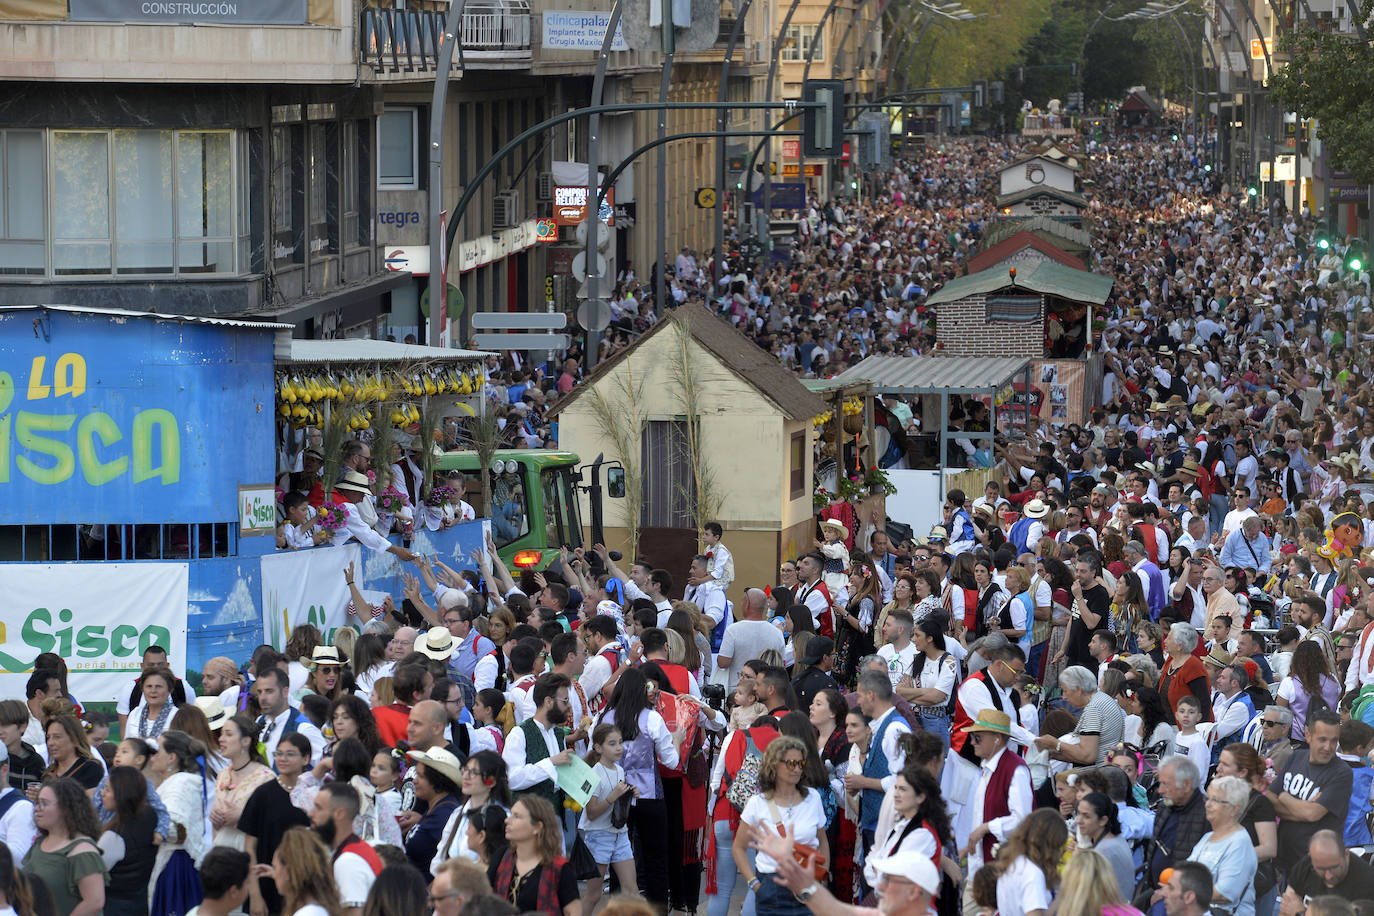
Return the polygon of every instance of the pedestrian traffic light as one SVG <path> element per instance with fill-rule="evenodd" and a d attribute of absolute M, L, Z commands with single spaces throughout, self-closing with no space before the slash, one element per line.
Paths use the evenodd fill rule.
<path fill-rule="evenodd" d="M 1362 259 L 1357 255 L 1352 255 L 1347 262 L 1347 268 L 1352 272 L 1358 273 L 1362 268 Z"/>
<path fill-rule="evenodd" d="M 1252 198 L 1257 197 L 1258 193 L 1258 189 L 1255 185 L 1251 185 L 1247 187 L 1247 195 Z"/>
<path fill-rule="evenodd" d="M 850 181 L 850 188 L 853 192 L 858 190 L 858 181 L 855 179 Z"/>
<path fill-rule="evenodd" d="M 1330 247 L 1330 240 L 1324 236 L 1319 236 L 1316 242 L 1316 247 L 1322 251 L 1327 251 Z"/>
<path fill-rule="evenodd" d="M 807 157 L 833 158 L 841 154 L 844 126 L 844 83 L 840 80 L 805 80 L 802 89 L 802 102 L 807 103 L 819 103 L 819 107 L 807 107 L 802 109 L 803 135 L 803 154 Z"/>

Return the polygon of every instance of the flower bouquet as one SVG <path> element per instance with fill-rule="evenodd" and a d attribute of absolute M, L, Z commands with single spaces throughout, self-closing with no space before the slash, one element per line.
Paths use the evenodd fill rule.
<path fill-rule="evenodd" d="M 322 529 L 331 533 L 339 531 L 345 528 L 347 523 L 347 513 L 345 507 L 341 504 L 330 504 L 322 507 L 318 510 L 319 524 Z"/>

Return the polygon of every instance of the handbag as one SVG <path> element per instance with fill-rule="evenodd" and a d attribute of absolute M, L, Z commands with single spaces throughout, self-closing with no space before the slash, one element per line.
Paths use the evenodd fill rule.
<path fill-rule="evenodd" d="M 806 870 L 810 861 L 814 879 L 818 881 L 825 881 L 828 877 L 828 863 L 820 855 L 817 847 L 794 840 L 793 849 L 793 857 L 797 864 Z M 785 823 L 776 805 L 770 799 L 767 803 L 780 836 L 786 836 Z"/>
<path fill-rule="evenodd" d="M 591 880 L 600 877 L 600 872 L 596 861 L 579 831 L 568 859 L 568 865 L 578 880 Z"/>

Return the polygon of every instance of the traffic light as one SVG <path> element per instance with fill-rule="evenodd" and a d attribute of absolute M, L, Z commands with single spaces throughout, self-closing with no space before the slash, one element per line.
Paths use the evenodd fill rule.
<path fill-rule="evenodd" d="M 840 80 L 805 80 L 802 89 L 802 101 L 806 103 L 820 103 L 822 107 L 814 108 L 810 107 L 802 109 L 803 135 L 803 154 L 807 157 L 834 158 L 840 155 L 843 140 L 844 100 L 844 83 Z"/>
<path fill-rule="evenodd" d="M 1330 240 L 1324 236 L 1318 236 L 1315 247 L 1324 252 L 1330 249 Z"/>
<path fill-rule="evenodd" d="M 1352 254 L 1348 259 L 1346 263 L 1348 270 L 1354 273 L 1360 272 L 1363 266 L 1361 257 L 1356 254 Z"/>
<path fill-rule="evenodd" d="M 1072 61 L 1069 65 L 1070 69 L 1070 73 L 1071 77 L 1077 77 L 1079 73 L 1079 65 L 1077 61 Z"/>
<path fill-rule="evenodd" d="M 1258 189 L 1255 185 L 1251 185 L 1247 187 L 1247 195 L 1252 198 L 1258 197 Z"/>
<path fill-rule="evenodd" d="M 850 184 L 850 188 L 853 192 L 858 190 L 858 181 L 855 179 L 851 179 Z M 1358 270 L 1358 267 L 1354 268 Z"/>

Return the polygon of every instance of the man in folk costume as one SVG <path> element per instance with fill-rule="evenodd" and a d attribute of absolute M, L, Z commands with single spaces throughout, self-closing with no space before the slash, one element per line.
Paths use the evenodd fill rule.
<path fill-rule="evenodd" d="M 566 676 L 552 673 L 543 676 L 536 683 L 532 692 L 537 709 L 533 717 L 519 724 L 508 735 L 502 755 L 507 767 L 510 787 L 516 796 L 532 794 L 544 798 L 554 805 L 555 811 L 562 811 L 562 794 L 557 785 L 556 767 L 568 765 L 573 753 L 565 747 L 569 732 L 567 726 L 571 712 L 569 697 L 570 683 Z"/>
<path fill-rule="evenodd" d="M 404 547 L 392 544 L 374 529 L 378 519 L 369 482 L 365 475 L 350 469 L 333 488 L 334 501 L 345 509 L 347 523 L 333 537 L 332 546 L 340 546 L 352 539 L 375 551 L 392 553 L 405 562 L 415 562 L 416 554 Z"/>
<path fill-rule="evenodd" d="M 1010 735 L 1017 751 L 1032 744 L 1034 736 L 1020 724 L 1021 693 L 1013 687 L 1026 665 L 1023 651 L 1015 644 L 1010 644 L 991 653 L 989 666 L 964 679 L 958 688 L 951 730 L 950 748 L 941 775 L 942 796 L 946 799 L 957 843 L 961 846 L 978 821 L 979 812 L 964 800 L 972 799 L 979 775 L 980 759 L 966 729 L 989 709 L 1005 714 L 1010 722 Z"/>
<path fill-rule="evenodd" d="M 605 614 L 599 614 L 586 621 L 579 629 L 587 646 L 589 655 L 579 682 L 587 699 L 587 715 L 598 715 L 605 707 L 612 688 L 621 669 L 620 646 L 617 627 L 613 618 Z"/>
<path fill-rule="evenodd" d="M 834 611 L 836 600 L 822 579 L 823 559 L 819 554 L 811 553 L 798 560 L 798 576 L 802 583 L 794 596 L 795 602 L 806 606 L 810 609 L 818 634 L 834 638 Z"/>
<path fill-rule="evenodd" d="M 965 889 L 965 913 L 970 911 L 973 877 L 982 866 L 993 860 L 993 845 L 1005 841 L 1033 808 L 1033 792 L 1029 768 L 1025 760 L 1010 748 L 1013 719 L 1006 713 L 993 708 L 980 711 L 977 719 L 959 730 L 979 761 L 980 777 L 967 809 L 978 823 L 965 834 L 956 829 L 956 841 L 968 858 L 968 873 Z"/>

